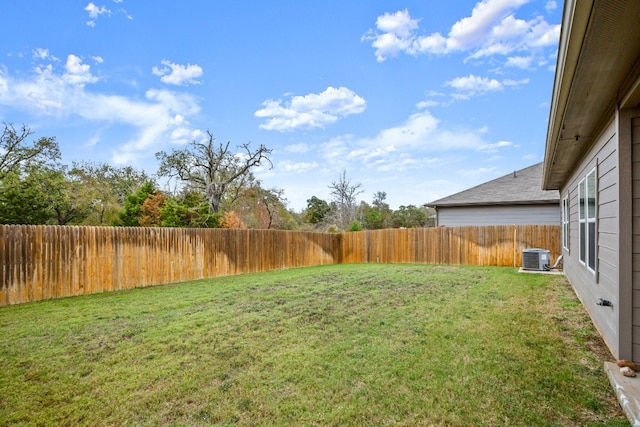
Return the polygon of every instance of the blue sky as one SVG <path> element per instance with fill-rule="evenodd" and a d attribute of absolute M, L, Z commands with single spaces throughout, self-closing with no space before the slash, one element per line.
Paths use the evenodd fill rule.
<path fill-rule="evenodd" d="M 272 149 L 273 168 L 255 172 L 265 188 L 283 188 L 290 207 L 300 211 L 312 195 L 329 200 L 329 186 L 345 169 L 348 178 L 364 187 L 360 199 L 371 203 L 374 192 L 385 191 L 390 206 L 419 205 L 542 161 L 563 3 L 545 0 L 441 0 L 259 1 L 187 0 L 176 2 L 117 0 L 73 1 L 26 0 L 1 4 L 0 49 L 0 122 L 30 125 L 36 137 L 55 136 L 61 148 L 64 162 L 87 160 L 132 165 L 153 174 L 157 170 L 156 151 L 183 147 L 185 143 L 202 138 L 209 129 L 220 142 L 263 144 Z"/>

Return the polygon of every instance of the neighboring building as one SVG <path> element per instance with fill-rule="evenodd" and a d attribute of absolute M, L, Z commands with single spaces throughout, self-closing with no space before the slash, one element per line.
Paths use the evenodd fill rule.
<path fill-rule="evenodd" d="M 564 272 L 589 313 L 594 323 L 616 358 L 640 360 L 640 0 L 565 0 L 562 26 L 546 143 L 543 179 L 543 189 L 560 191 L 562 216 Z"/>
<path fill-rule="evenodd" d="M 558 191 L 545 191 L 541 189 L 543 163 L 539 163 L 477 186 L 438 200 L 425 204 L 436 209 L 436 226 L 497 225 L 523 225 L 527 224 L 550 225 L 560 225 L 560 217 L 559 196 Z"/>

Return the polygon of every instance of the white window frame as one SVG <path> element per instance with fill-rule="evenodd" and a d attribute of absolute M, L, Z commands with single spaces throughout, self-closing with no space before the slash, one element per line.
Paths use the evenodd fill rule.
<path fill-rule="evenodd" d="M 568 251 L 570 247 L 570 237 L 569 233 L 570 227 L 570 222 L 569 199 L 568 193 L 562 200 L 562 238 L 563 248 Z"/>
<path fill-rule="evenodd" d="M 592 168 L 580 182 L 578 187 L 579 199 L 579 207 L 578 211 L 579 223 L 579 261 L 583 265 L 590 271 L 595 274 L 597 267 L 597 196 L 598 180 L 596 168 Z M 591 190 L 588 182 L 593 178 L 593 183 Z M 588 203 L 592 199 L 592 204 Z"/>

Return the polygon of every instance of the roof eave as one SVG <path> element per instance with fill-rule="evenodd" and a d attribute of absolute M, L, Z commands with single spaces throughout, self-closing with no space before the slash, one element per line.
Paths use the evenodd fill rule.
<path fill-rule="evenodd" d="M 558 190 L 560 182 L 557 177 L 553 177 L 553 167 L 564 115 L 566 111 L 567 103 L 575 75 L 578 61 L 589 20 L 591 9 L 593 5 L 593 0 L 566 0 L 564 4 L 563 16 L 558 51 L 558 55 L 552 95 L 545 149 L 542 188 L 546 190 Z"/>
<path fill-rule="evenodd" d="M 638 82 L 640 66 L 640 0 L 567 0 L 564 7 L 562 27 L 546 139 L 542 189 L 559 190 L 615 117 L 617 110 L 625 108 L 638 108 L 640 100 L 640 82 Z"/>
<path fill-rule="evenodd" d="M 555 199 L 519 201 L 513 201 L 479 202 L 441 203 L 427 203 L 423 205 L 426 207 L 436 208 L 445 207 L 469 207 L 492 206 L 533 205 L 560 204 L 560 198 L 555 198 Z"/>

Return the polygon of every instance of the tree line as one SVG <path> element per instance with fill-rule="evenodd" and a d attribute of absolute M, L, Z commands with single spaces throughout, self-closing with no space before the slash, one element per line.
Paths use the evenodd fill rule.
<path fill-rule="evenodd" d="M 352 183 L 345 171 L 328 186 L 332 199 L 327 201 L 312 195 L 307 201 L 307 207 L 301 212 L 290 210 L 283 189 L 265 187 L 253 174 L 257 167 L 273 167 L 270 158 L 272 150 L 262 145 L 255 148 L 247 143 L 232 149 L 230 142 L 218 143 L 210 131 L 202 141 L 194 141 L 182 148 L 155 153 L 160 166 L 154 176 L 130 166 L 115 166 L 105 163 L 86 161 L 61 164 L 61 153 L 55 137 L 42 137 L 31 141 L 34 131 L 27 124 L 17 127 L 4 122 L 0 142 L 0 224 L 99 225 L 110 226 L 242 228 L 337 231 L 407 227 L 421 227 L 433 225 L 433 212 L 427 208 L 408 205 L 393 211 L 386 202 L 386 192 L 376 192 L 371 204 L 356 199 L 363 191 L 361 183 Z"/>

